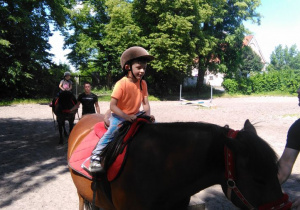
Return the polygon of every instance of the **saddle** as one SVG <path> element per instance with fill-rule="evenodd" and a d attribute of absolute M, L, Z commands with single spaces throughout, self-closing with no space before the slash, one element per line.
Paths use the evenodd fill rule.
<path fill-rule="evenodd" d="M 126 122 L 118 129 L 115 139 L 106 146 L 100 156 L 104 159 L 104 168 L 107 172 L 107 178 L 110 182 L 117 178 L 121 172 L 124 166 L 126 160 L 127 154 L 127 148 L 129 143 L 133 137 L 138 131 L 141 125 L 149 122 L 149 120 L 142 118 L 137 118 L 137 120 L 132 123 Z M 93 177 L 86 171 L 82 168 L 82 164 L 84 164 L 84 167 L 89 168 L 90 161 L 88 161 L 91 154 L 97 143 L 106 131 L 105 124 L 104 122 L 100 122 L 95 124 L 94 128 L 81 142 L 74 151 L 69 160 L 68 165 L 74 170 L 85 177 L 91 180 Z"/>
<path fill-rule="evenodd" d="M 103 158 L 104 162 L 104 168 L 107 172 L 107 175 L 108 181 L 112 181 L 118 177 L 122 170 L 126 161 L 127 156 L 127 152 L 129 144 L 138 131 L 139 131 L 140 127 L 146 123 L 150 123 L 150 121 L 147 116 L 141 116 L 137 118 L 137 120 L 132 123 L 127 121 L 123 122 L 115 135 L 115 136 L 114 140 L 109 143 L 104 149 L 102 153 L 100 155 L 102 160 Z"/>

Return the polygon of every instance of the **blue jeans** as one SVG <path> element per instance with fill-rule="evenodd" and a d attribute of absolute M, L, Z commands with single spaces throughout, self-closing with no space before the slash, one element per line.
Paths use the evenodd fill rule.
<path fill-rule="evenodd" d="M 125 121 L 124 119 L 113 113 L 112 114 L 109 120 L 110 120 L 110 125 L 108 129 L 104 135 L 101 138 L 98 142 L 95 148 L 92 153 L 92 156 L 96 156 L 100 155 L 101 152 L 106 145 L 113 140 L 115 131 L 118 129 L 118 125 L 124 121 Z"/>

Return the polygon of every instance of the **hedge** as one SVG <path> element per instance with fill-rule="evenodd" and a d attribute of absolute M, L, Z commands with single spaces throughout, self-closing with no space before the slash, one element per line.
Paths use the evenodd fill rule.
<path fill-rule="evenodd" d="M 223 86 L 227 93 L 238 93 L 250 95 L 252 93 L 260 93 L 274 91 L 278 91 L 292 93 L 296 92 L 300 85 L 300 72 L 295 70 L 279 70 L 281 71 L 272 70 L 272 71 L 260 73 L 254 73 L 247 78 L 243 77 L 235 78 L 226 78 L 223 83 Z"/>

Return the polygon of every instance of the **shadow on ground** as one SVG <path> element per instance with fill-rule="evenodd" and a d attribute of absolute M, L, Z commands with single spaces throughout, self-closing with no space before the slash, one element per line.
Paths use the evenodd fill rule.
<path fill-rule="evenodd" d="M 65 139 L 64 145 L 58 147 L 59 136 L 58 131 L 55 127 L 53 121 L 49 120 L 26 120 L 18 118 L 12 118 L 8 119 L 0 119 L 0 163 L 1 167 L 0 174 L 1 178 L 0 183 L 0 209 L 10 205 L 14 201 L 19 199 L 28 192 L 40 188 L 61 174 L 65 173 L 69 173 L 67 165 L 67 140 Z"/>

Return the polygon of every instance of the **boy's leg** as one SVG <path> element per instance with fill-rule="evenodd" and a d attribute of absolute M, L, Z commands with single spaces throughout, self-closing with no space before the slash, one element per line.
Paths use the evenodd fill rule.
<path fill-rule="evenodd" d="M 114 131 L 118 128 L 119 123 L 122 122 L 122 121 L 117 118 L 111 117 L 110 122 L 111 123 L 110 126 L 107 131 L 98 142 L 95 148 L 92 153 L 90 166 L 89 170 L 93 173 L 102 171 L 100 156 L 99 156 L 104 147 L 111 141 L 113 140 L 113 135 Z"/>
<path fill-rule="evenodd" d="M 107 131 L 98 142 L 94 150 L 93 150 L 90 162 L 90 166 L 89 169 L 91 173 L 94 173 L 103 171 L 103 168 L 101 166 L 100 154 L 102 150 L 106 145 L 102 144 L 102 141 L 108 142 L 108 140 L 107 139 L 111 136 L 108 134 L 109 130 L 107 130 Z"/>

